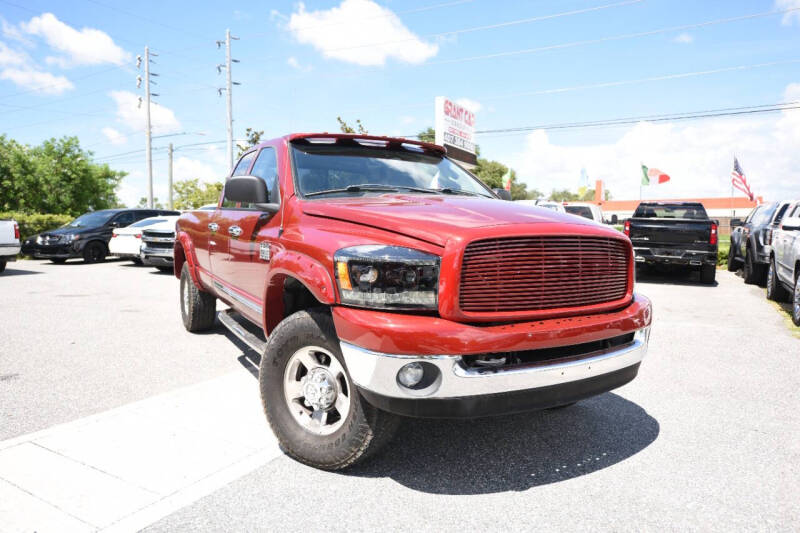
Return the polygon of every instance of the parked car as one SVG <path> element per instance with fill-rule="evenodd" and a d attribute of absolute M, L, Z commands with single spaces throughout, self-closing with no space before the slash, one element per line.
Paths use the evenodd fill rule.
<path fill-rule="evenodd" d="M 108 253 L 108 244 L 111 238 L 113 229 L 126 227 L 137 221 L 157 215 L 179 215 L 179 212 L 159 209 L 109 209 L 90 212 L 82 215 L 63 227 L 36 235 L 26 241 L 23 252 L 36 258 L 50 259 L 53 263 L 64 263 L 68 258 L 82 257 L 86 263 L 102 262 Z"/>
<path fill-rule="evenodd" d="M 709 219 L 702 204 L 694 202 L 642 202 L 637 207 L 632 218 L 625 220 L 623 224 L 623 232 L 629 236 L 633 244 L 637 264 L 650 265 L 673 265 L 699 269 L 701 282 L 714 284 L 718 250 L 718 222 Z"/>
<path fill-rule="evenodd" d="M 580 216 L 599 223 L 605 223 L 602 210 L 598 205 L 580 202 L 569 202 L 563 205 L 565 210 L 568 214 Z"/>
<path fill-rule="evenodd" d="M 109 242 L 109 254 L 124 258 L 130 259 L 135 263 L 142 264 L 141 252 L 142 242 L 142 232 L 144 228 L 160 223 L 170 218 L 173 220 L 173 228 L 176 216 L 169 217 L 163 216 L 159 217 L 157 216 L 144 219 L 123 228 L 114 228 L 112 232 L 112 236 Z"/>
<path fill-rule="evenodd" d="M 536 200 L 516 200 L 515 202 L 523 205 L 527 205 L 539 207 L 544 208 L 563 213 L 567 213 L 562 203 L 538 199 Z"/>
<path fill-rule="evenodd" d="M 790 300 L 792 304 L 792 319 L 795 325 L 800 326 L 800 201 L 795 201 L 789 205 L 779 227 L 774 230 L 772 238 L 772 244 L 768 246 L 769 264 L 767 279 L 767 298 L 776 301 Z"/>
<path fill-rule="evenodd" d="M 141 254 L 142 262 L 147 265 L 154 266 L 162 271 L 167 271 L 171 272 L 173 269 L 173 251 L 175 239 L 175 227 L 178 216 L 170 216 L 161 218 L 158 223 L 152 225 L 146 228 L 142 232 L 142 238 Z"/>
<path fill-rule="evenodd" d="M 634 379 L 647 348 L 651 315 L 650 301 L 635 293 L 630 239 L 615 230 L 577 217 L 499 200 L 482 182 L 447 158 L 441 146 L 403 139 L 328 133 L 290 135 L 254 146 L 241 157 L 226 182 L 219 210 L 185 212 L 176 223 L 175 271 L 180 280 L 180 310 L 185 329 L 196 332 L 214 327 L 217 298 L 231 307 L 218 318 L 236 336 L 262 354 L 259 381 L 266 416 L 284 450 L 294 458 L 319 468 L 337 470 L 359 462 L 389 440 L 400 415 L 431 418 L 476 417 L 563 406 L 618 387 Z"/>
<path fill-rule="evenodd" d="M 780 222 L 788 206 L 788 202 L 773 202 L 759 205 L 751 211 L 744 221 L 735 218 L 730 221 L 732 229 L 727 267 L 729 271 L 736 271 L 742 264 L 744 269 L 744 282 L 750 284 L 762 284 L 766 281 L 767 271 L 769 264 L 769 257 L 765 249 L 773 230 Z"/>
<path fill-rule="evenodd" d="M 0 274 L 4 271 L 8 262 L 16 261 L 16 256 L 20 253 L 20 232 L 18 223 L 14 220 L 0 220 Z"/>

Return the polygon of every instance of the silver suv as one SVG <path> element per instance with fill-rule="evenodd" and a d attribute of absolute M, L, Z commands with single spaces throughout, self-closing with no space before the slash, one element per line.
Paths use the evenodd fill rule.
<path fill-rule="evenodd" d="M 792 307 L 792 318 L 795 325 L 800 325 L 800 201 L 794 201 L 788 207 L 780 225 L 772 234 L 771 244 L 768 248 L 769 258 L 769 268 L 767 278 L 767 298 L 776 301 L 785 301 L 791 297 Z"/>

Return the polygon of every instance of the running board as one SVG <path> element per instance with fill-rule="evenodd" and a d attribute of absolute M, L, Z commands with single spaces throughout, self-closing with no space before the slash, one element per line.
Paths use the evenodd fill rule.
<path fill-rule="evenodd" d="M 221 323 L 232 333 L 239 339 L 262 356 L 265 350 L 266 343 L 257 336 L 246 329 L 236 318 L 239 314 L 235 311 L 229 309 L 219 313 L 218 317 Z"/>

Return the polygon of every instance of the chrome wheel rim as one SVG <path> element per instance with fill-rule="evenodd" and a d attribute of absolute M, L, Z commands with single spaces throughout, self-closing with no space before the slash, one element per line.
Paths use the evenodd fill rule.
<path fill-rule="evenodd" d="M 767 285 L 767 289 L 768 295 L 771 295 L 773 291 L 774 271 L 774 263 L 770 263 L 769 270 L 768 268 Z"/>
<path fill-rule="evenodd" d="M 330 435 L 343 426 L 350 409 L 352 389 L 348 376 L 340 362 L 326 349 L 315 346 L 308 346 L 296 351 L 290 358 L 285 368 L 283 385 L 285 401 L 295 421 L 308 431 L 317 435 Z"/>
<path fill-rule="evenodd" d="M 182 299 L 184 315 L 188 313 L 189 305 L 189 280 L 184 280 L 182 293 L 183 291 Z"/>
<path fill-rule="evenodd" d="M 793 307 L 794 316 L 796 320 L 800 319 L 800 277 L 798 277 L 795 282 L 794 298 Z"/>

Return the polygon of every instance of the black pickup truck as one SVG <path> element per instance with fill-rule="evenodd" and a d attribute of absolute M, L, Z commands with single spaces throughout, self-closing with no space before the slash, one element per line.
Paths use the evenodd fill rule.
<path fill-rule="evenodd" d="M 644 202 L 639 205 L 631 218 L 624 221 L 624 233 L 631 239 L 634 249 L 636 263 L 650 265 L 658 264 L 682 266 L 699 269 L 702 282 L 712 284 L 715 280 L 718 249 L 718 222 L 709 219 L 702 204 L 694 202 Z"/>

